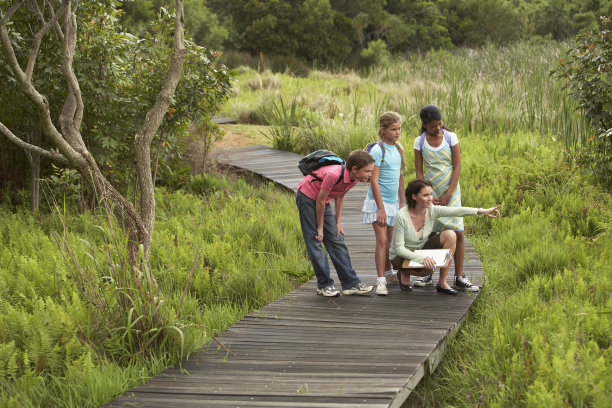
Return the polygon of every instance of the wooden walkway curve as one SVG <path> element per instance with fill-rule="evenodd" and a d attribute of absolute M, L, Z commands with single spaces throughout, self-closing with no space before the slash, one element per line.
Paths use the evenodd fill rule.
<path fill-rule="evenodd" d="M 417 288 L 412 292 L 401 292 L 397 284 L 389 286 L 389 296 L 342 296 L 330 299 L 315 295 L 316 281 L 312 279 L 294 291 L 247 316 L 219 336 L 218 340 L 231 350 L 231 355 L 225 352 L 213 341 L 182 363 L 182 369 L 174 367 L 112 401 L 107 406 L 171 407 L 400 407 L 422 378 L 432 372 L 441 360 L 448 340 L 462 323 L 478 293 L 461 293 L 457 296 L 439 295 L 433 286 Z M 295 190 L 302 176 L 297 169 L 298 155 L 261 146 L 224 150 L 218 153 L 218 162 L 246 169 Z M 343 225 L 354 268 L 364 282 L 374 284 L 376 279 L 374 264 L 374 237 L 371 228 L 362 224 L 361 208 L 368 184 L 361 183 L 347 194 L 343 214 Z M 465 274 L 478 284 L 483 284 L 482 266 L 477 255 L 468 241 L 466 251 Z"/>

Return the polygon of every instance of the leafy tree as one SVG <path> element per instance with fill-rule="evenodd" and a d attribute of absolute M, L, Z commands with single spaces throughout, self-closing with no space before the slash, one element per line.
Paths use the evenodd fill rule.
<path fill-rule="evenodd" d="M 401 18 L 404 27 L 403 32 L 404 41 L 398 43 L 396 47 L 392 45 L 395 41 L 392 39 L 400 34 L 396 34 L 391 30 L 387 30 L 385 37 L 390 49 L 394 49 L 398 51 L 406 51 L 418 49 L 424 50 L 444 48 L 444 49 L 453 47 L 446 25 L 446 19 L 439 9 L 437 2 L 430 0 L 389 0 L 387 8 L 391 16 L 388 21 L 397 18 Z"/>
<path fill-rule="evenodd" d="M 88 2 L 80 4 L 77 15 L 82 34 L 78 36 L 75 54 L 76 72 L 84 105 L 81 135 L 91 154 L 96 158 L 101 173 L 124 195 L 133 195 L 135 171 L 133 156 L 133 143 L 126 135 L 135 134 L 145 117 L 147 107 L 153 105 L 157 94 L 162 85 L 170 54 L 173 25 L 173 15 L 165 8 L 157 15 L 150 30 L 140 39 L 120 30 L 118 24 L 120 13 L 117 1 L 108 2 Z M 183 74 L 171 108 L 154 138 L 153 153 L 155 161 L 154 174 L 158 180 L 178 186 L 176 177 L 185 166 L 180 160 L 179 140 L 186 132 L 187 127 L 194 121 L 210 128 L 210 115 L 228 95 L 229 83 L 227 73 L 222 69 L 215 69 L 214 64 L 218 56 L 186 40 L 185 44 L 187 64 L 183 68 Z M 7 69 L 0 74 L 6 73 L 11 98 L 5 99 L 12 103 L 0 107 L 0 114 L 8 127 L 23 135 L 34 135 L 42 129 L 37 121 L 23 119 L 37 116 L 31 104 L 24 100 L 18 84 Z M 50 106 L 61 106 L 64 96 L 56 78 L 62 75 L 58 63 L 57 47 L 51 47 L 52 42 L 44 42 L 37 63 L 38 70 L 32 79 L 36 88 L 52 102 Z M 95 204 L 95 193 L 84 187 L 79 198 L 82 209 Z M 17 13 L 11 20 L 11 27 L 32 25 L 32 21 L 19 21 L 20 16 L 32 16 L 27 13 Z M 24 41 L 15 51 L 19 58 L 26 58 L 29 51 Z M 43 160 L 43 173 L 50 170 Z M 39 179 L 33 167 L 32 180 Z M 12 117 L 17 119 L 12 122 L 7 121 Z M 32 194 L 34 204 L 36 194 Z"/>
<path fill-rule="evenodd" d="M 139 196 L 139 206 L 135 207 L 113 184 L 101 171 L 98 163 L 87 146 L 82 132 L 86 103 L 78 76 L 75 72 L 81 60 L 75 58 L 78 43 L 77 2 L 70 0 L 42 0 L 37 2 L 14 1 L 10 6 L 2 8 L 0 14 L 0 42 L 4 58 L 8 64 L 10 75 L 37 112 L 43 134 L 52 148 L 26 141 L 22 134 L 17 134 L 5 125 L 4 114 L 0 119 L 0 132 L 13 143 L 27 150 L 76 169 L 91 188 L 95 190 L 100 200 L 111 208 L 130 238 L 128 247 L 132 263 L 136 263 L 138 247 L 142 246 L 145 258 L 148 259 L 155 213 L 154 183 L 151 166 L 151 144 L 169 109 L 181 76 L 186 51 L 184 43 L 183 14 L 183 4 L 182 0 L 176 0 L 176 16 L 172 33 L 172 55 L 167 64 L 166 75 L 155 99 L 133 139 L 134 159 Z M 55 67 L 61 67 L 61 76 L 53 72 L 51 86 L 58 88 L 54 100 L 43 95 L 36 79 L 41 67 L 36 65 L 43 47 L 55 48 L 57 57 Z M 28 21 L 37 23 L 29 26 L 30 30 L 17 31 L 12 27 L 15 21 Z M 19 38 L 26 38 L 27 49 L 19 46 Z M 92 6 L 105 6 L 110 2 L 92 2 Z M 52 117 L 59 111 L 59 119 L 55 122 Z M 56 108 L 60 95 L 64 95 L 61 102 Z"/>
<path fill-rule="evenodd" d="M 237 0 L 230 2 L 211 1 L 211 8 L 216 11 L 229 31 L 228 45 L 239 50 L 255 55 L 287 56 L 300 58 L 312 63 L 327 64 L 335 64 L 344 60 L 349 52 L 352 44 L 349 35 L 349 25 L 345 16 L 332 9 L 329 0 Z"/>
<path fill-rule="evenodd" d="M 344 58 L 350 52 L 351 48 L 350 40 L 335 28 L 337 24 L 342 22 L 335 19 L 337 13 L 333 11 L 328 0 L 305 0 L 298 13 L 302 18 L 298 19 L 294 27 L 298 45 L 297 54 L 308 61 L 317 62 L 321 64 L 332 64 Z"/>
<path fill-rule="evenodd" d="M 555 71 L 557 75 L 565 79 L 567 87 L 594 126 L 600 131 L 587 141 L 581 159 L 582 163 L 594 173 L 602 177 L 608 188 L 612 188 L 612 162 L 610 158 L 612 147 L 612 17 L 601 17 L 601 25 L 599 29 L 583 33 L 576 38 L 576 46 L 569 51 L 566 59 L 561 59 Z"/>
<path fill-rule="evenodd" d="M 440 7 L 446 19 L 446 26 L 451 39 L 454 45 L 481 45 L 488 41 L 499 43 L 506 43 L 520 39 L 524 33 L 524 22 L 518 10 L 510 0 L 443 0 Z"/>
<path fill-rule="evenodd" d="M 370 42 L 367 48 L 361 51 L 360 55 L 362 60 L 362 65 L 365 69 L 375 66 L 386 66 L 389 64 L 390 56 L 386 43 L 382 40 L 375 40 Z"/>
<path fill-rule="evenodd" d="M 217 17 L 207 6 L 205 0 L 184 0 L 185 16 L 185 31 L 193 40 L 196 44 L 213 49 L 221 49 L 223 43 L 228 37 L 228 33 L 225 27 L 220 25 Z M 141 36 L 148 30 L 152 21 L 156 20 L 156 15 L 161 8 L 167 6 L 169 2 L 162 0 L 125 0 L 122 7 L 125 12 L 121 18 L 122 24 L 127 30 L 136 35 Z"/>

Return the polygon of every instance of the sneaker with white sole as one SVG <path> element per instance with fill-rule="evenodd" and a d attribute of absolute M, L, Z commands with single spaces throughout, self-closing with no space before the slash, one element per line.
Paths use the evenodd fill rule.
<path fill-rule="evenodd" d="M 397 283 L 398 282 L 397 273 L 392 273 L 394 274 L 387 275 L 385 276 L 387 281 L 387 284 Z"/>
<path fill-rule="evenodd" d="M 381 295 L 383 296 L 388 295 L 388 290 L 386 284 L 386 283 L 381 282 L 377 282 L 376 293 L 376 295 Z"/>
<path fill-rule="evenodd" d="M 360 282 L 360 283 L 355 286 L 351 288 L 342 290 L 342 294 L 345 295 L 353 295 L 355 294 L 360 295 L 364 295 L 372 291 L 373 287 L 372 285 L 367 286 Z"/>
<path fill-rule="evenodd" d="M 461 276 L 455 276 L 455 282 L 454 286 L 460 289 L 470 292 L 476 292 L 480 290 L 478 286 L 473 284 L 468 278 Z"/>
<path fill-rule="evenodd" d="M 317 288 L 316 293 L 317 295 L 321 295 L 327 297 L 336 297 L 340 295 L 340 292 L 332 286 L 329 286 L 325 288 Z"/>
<path fill-rule="evenodd" d="M 433 285 L 433 274 L 431 274 L 429 275 L 418 279 L 412 284 L 415 286 L 422 287 L 430 285 Z"/>

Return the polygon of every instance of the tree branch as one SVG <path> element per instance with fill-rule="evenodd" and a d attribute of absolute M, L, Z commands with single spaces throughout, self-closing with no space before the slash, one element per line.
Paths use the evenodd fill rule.
<path fill-rule="evenodd" d="M 18 62 L 8 35 L 6 26 L 3 22 L 0 26 L 0 43 L 4 54 L 9 64 L 10 69 L 20 85 L 23 92 L 35 105 L 39 114 L 41 122 L 45 135 L 51 139 L 54 145 L 58 148 L 62 155 L 74 163 L 83 163 L 83 159 L 62 136 L 55 127 L 50 116 L 50 111 L 47 99 L 36 90 L 21 68 Z"/>
<path fill-rule="evenodd" d="M 51 20 L 45 23 L 44 17 L 37 4 L 35 12 L 43 25 L 41 29 L 37 31 L 33 38 L 32 44 L 30 50 L 30 54 L 25 72 L 27 80 L 30 81 L 33 73 L 34 68 L 39 51 L 43 36 L 56 24 L 61 16 L 67 11 L 69 2 L 64 1 L 57 14 L 54 14 Z M 52 4 L 48 6 L 52 9 Z"/>
<path fill-rule="evenodd" d="M 68 162 L 66 158 L 58 152 L 51 150 L 46 150 L 34 145 L 28 143 L 24 141 L 20 138 L 15 135 L 0 121 L 0 133 L 4 134 L 10 141 L 27 151 L 37 153 L 47 158 L 67 164 Z"/>
<path fill-rule="evenodd" d="M 148 111 L 143 124 L 135 136 L 134 146 L 139 187 L 141 192 L 140 199 L 140 213 L 147 232 L 152 235 L 155 210 L 154 181 L 152 177 L 151 166 L 150 145 L 161 124 L 171 102 L 181 75 L 186 52 L 184 44 L 184 17 L 183 0 L 176 0 L 176 11 L 174 29 L 174 39 L 172 56 L 170 60 L 168 75 L 153 107 Z M 145 248 L 147 259 L 149 247 Z"/>
<path fill-rule="evenodd" d="M 3 25 L 10 20 L 12 16 L 23 4 L 23 0 L 14 3 L 8 10 L 0 19 L 0 25 Z"/>
<path fill-rule="evenodd" d="M 54 27 L 59 38 L 59 42 L 62 43 L 64 39 L 64 35 L 60 25 L 58 21 L 56 21 L 54 25 Z M 53 20 L 55 17 L 55 15 L 52 4 L 49 3 L 49 12 Z"/>
<path fill-rule="evenodd" d="M 68 92 L 60 118 L 60 123 L 65 135 L 69 140 L 73 146 L 78 146 L 85 151 L 85 146 L 79 132 L 83 115 L 83 104 L 82 97 L 78 81 L 72 67 L 77 40 L 77 28 L 76 15 L 71 12 L 64 14 L 64 40 L 62 44 L 62 59 L 61 63 L 63 75 L 67 82 Z M 64 0 L 65 4 L 70 5 L 71 0 Z"/>

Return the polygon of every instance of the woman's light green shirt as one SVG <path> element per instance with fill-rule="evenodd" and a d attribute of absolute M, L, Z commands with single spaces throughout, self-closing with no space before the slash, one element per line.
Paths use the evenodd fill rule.
<path fill-rule="evenodd" d="M 437 219 L 443 217 L 447 217 L 451 216 L 462 217 L 470 215 L 477 215 L 478 208 L 464 207 L 450 207 L 434 205 L 427 209 L 424 226 L 421 231 L 417 232 L 413 225 L 408 211 L 408 207 L 404 207 L 398 211 L 394 223 L 393 237 L 389 253 L 389 259 L 393 260 L 398 256 L 421 263 L 423 262 L 424 256 L 416 254 L 412 250 L 420 249 L 425 245 Z"/>

